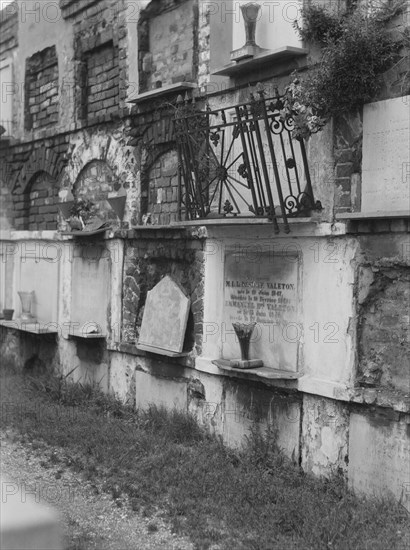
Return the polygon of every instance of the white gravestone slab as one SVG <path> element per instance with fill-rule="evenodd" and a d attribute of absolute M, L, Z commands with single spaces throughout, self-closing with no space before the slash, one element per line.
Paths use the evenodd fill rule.
<path fill-rule="evenodd" d="M 261 254 L 256 261 L 247 261 L 241 253 L 232 252 L 225 255 L 225 263 L 224 320 L 221 332 L 224 359 L 234 359 L 240 357 L 240 347 L 232 326 L 233 322 L 249 323 L 256 322 L 250 345 L 250 359 L 261 359 L 266 367 L 296 372 L 298 352 L 302 329 L 299 320 L 299 258 L 295 255 L 275 255 Z"/>
<path fill-rule="evenodd" d="M 190 300 L 176 282 L 170 276 L 166 276 L 150 291 L 148 291 L 147 296 L 138 343 L 138 347 L 141 349 L 164 355 L 171 356 L 182 352 L 189 312 L 190 304 Z"/>
<path fill-rule="evenodd" d="M 99 334 L 106 335 L 107 331 L 108 315 L 108 309 L 110 302 L 110 262 L 107 256 L 108 252 L 105 250 L 94 258 L 82 257 L 74 257 L 72 269 L 72 288 L 71 311 L 71 327 L 70 332 L 84 336 L 90 334 L 90 330 L 98 330 Z"/>
<path fill-rule="evenodd" d="M 410 96 L 406 96 L 365 105 L 363 115 L 363 151 L 362 174 L 362 212 L 393 211 L 399 211 L 408 210 L 410 199 Z"/>
<path fill-rule="evenodd" d="M 58 258 L 54 258 L 48 259 L 47 252 L 44 248 L 41 252 L 34 256 L 29 250 L 24 254 L 24 248 L 20 260 L 19 278 L 17 291 L 34 292 L 31 307 L 31 313 L 40 325 L 51 323 L 56 325 L 58 317 L 58 287 L 59 263 Z M 22 308 L 20 299 L 17 294 L 15 298 L 16 309 L 15 318 L 19 318 L 22 312 Z M 37 249 L 40 250 L 40 244 Z"/>

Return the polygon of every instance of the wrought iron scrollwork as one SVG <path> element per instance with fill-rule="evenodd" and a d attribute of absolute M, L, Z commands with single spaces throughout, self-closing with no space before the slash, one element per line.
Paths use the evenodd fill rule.
<path fill-rule="evenodd" d="M 257 89 L 257 96 L 252 94 L 249 102 L 214 111 L 208 105 L 205 111 L 197 110 L 196 105 L 188 105 L 187 101 L 180 100 L 175 117 L 175 135 L 178 146 L 181 180 L 181 210 L 185 218 L 191 220 L 218 216 L 249 216 L 266 217 L 273 221 L 275 229 L 279 230 L 278 219 L 284 223 L 285 231 L 289 231 L 288 218 L 303 215 L 322 207 L 314 198 L 304 141 L 292 138 L 294 119 L 283 115 L 283 100 L 278 94 L 273 98 L 265 99 L 263 90 Z"/>

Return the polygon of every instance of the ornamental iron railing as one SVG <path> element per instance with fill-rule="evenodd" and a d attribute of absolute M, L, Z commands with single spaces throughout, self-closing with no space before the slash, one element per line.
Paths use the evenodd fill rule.
<path fill-rule="evenodd" d="M 308 215 L 311 210 L 321 210 L 321 203 L 314 198 L 304 140 L 292 136 L 295 126 L 293 118 L 284 114 L 282 97 L 277 93 L 275 97 L 266 99 L 262 88 L 257 87 L 257 97 L 252 93 L 249 102 L 213 111 L 208 104 L 205 110 L 198 110 L 195 100 L 179 97 L 174 123 L 174 134 L 178 147 L 180 178 L 180 205 L 181 219 L 194 220 L 216 217 L 265 217 L 273 222 L 275 231 L 279 232 L 278 220 L 282 221 L 285 232 L 289 232 L 288 218 Z"/>

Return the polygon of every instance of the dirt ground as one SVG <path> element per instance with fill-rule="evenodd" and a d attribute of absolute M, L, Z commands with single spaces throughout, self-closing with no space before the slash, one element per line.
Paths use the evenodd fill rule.
<path fill-rule="evenodd" d="M 35 499 L 44 504 L 53 506 L 60 514 L 62 531 L 64 538 L 64 548 L 68 550 L 193 550 L 193 546 L 189 540 L 173 534 L 159 512 L 152 517 L 144 517 L 132 509 L 127 499 L 123 497 L 115 499 L 110 495 L 103 492 L 101 487 L 82 479 L 81 475 L 75 473 L 68 468 L 62 468 L 60 464 L 53 464 L 51 459 L 44 460 L 44 456 L 51 457 L 53 448 L 37 450 L 31 443 L 22 444 L 11 430 L 0 434 L 0 460 L 2 476 L 20 485 L 22 491 L 29 493 L 35 491 Z"/>

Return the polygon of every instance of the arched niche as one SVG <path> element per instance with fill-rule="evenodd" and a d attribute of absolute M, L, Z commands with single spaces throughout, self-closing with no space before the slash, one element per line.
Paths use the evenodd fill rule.
<path fill-rule="evenodd" d="M 105 221 L 117 219 L 115 214 L 106 201 L 107 197 L 112 196 L 115 192 L 119 190 L 120 186 L 115 180 L 114 172 L 107 163 L 103 160 L 94 159 L 85 166 L 78 175 L 73 187 L 72 192 L 73 196 L 78 199 L 87 199 L 92 201 L 95 205 L 95 214 L 101 219 Z"/>
<path fill-rule="evenodd" d="M 126 194 L 127 198 L 125 209 L 124 221 L 132 224 L 138 218 L 140 209 L 140 195 L 139 172 L 135 156 L 134 148 L 127 146 L 121 132 L 114 133 L 110 136 L 101 130 L 90 133 L 87 129 L 71 136 L 69 156 L 70 157 L 64 172 L 60 192 L 60 201 L 69 200 L 70 195 L 85 197 L 85 193 L 89 192 L 88 199 L 97 200 L 97 182 L 101 186 L 103 198 L 119 196 Z"/>

